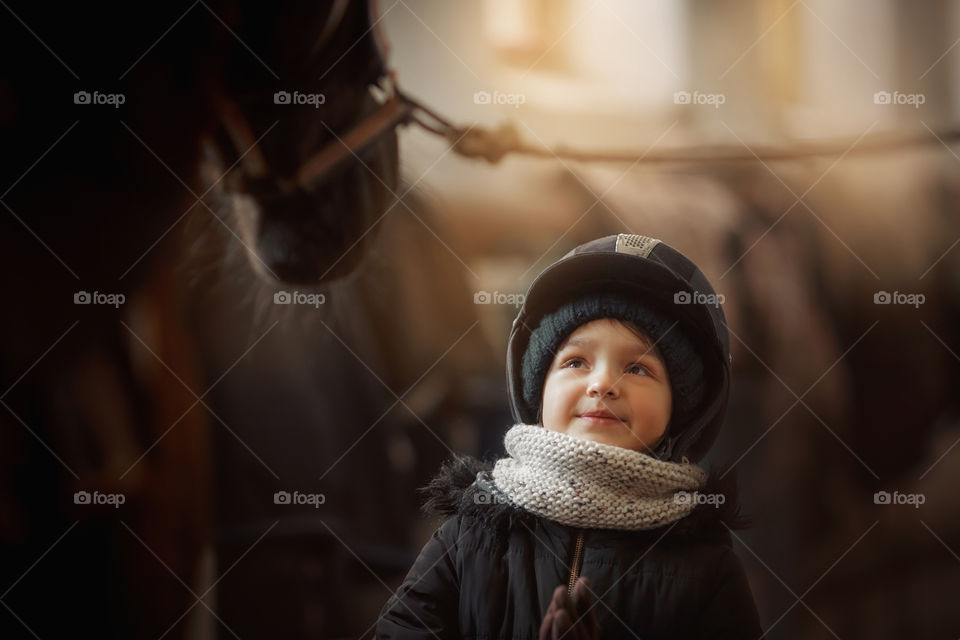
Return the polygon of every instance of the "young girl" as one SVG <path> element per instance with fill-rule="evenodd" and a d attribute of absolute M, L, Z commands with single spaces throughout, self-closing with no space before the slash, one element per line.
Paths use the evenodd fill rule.
<path fill-rule="evenodd" d="M 509 400 L 516 423 L 505 435 L 506 457 L 492 465 L 463 457 L 445 465 L 428 487 L 427 511 L 449 516 L 424 547 L 401 586 L 384 607 L 377 626 L 377 638 L 748 638 L 755 640 L 763 633 L 745 574 L 732 545 L 730 529 L 744 526 L 736 504 L 734 474 L 708 473 L 695 464 L 708 452 L 723 422 L 730 382 L 729 337 L 717 295 L 696 265 L 663 242 L 644 236 L 621 234 L 582 244 L 543 272 L 532 285 L 512 328 L 507 355 Z"/>

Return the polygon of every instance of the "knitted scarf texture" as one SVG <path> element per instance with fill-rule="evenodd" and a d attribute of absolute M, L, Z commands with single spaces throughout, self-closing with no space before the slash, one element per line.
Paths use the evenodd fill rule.
<path fill-rule="evenodd" d="M 661 461 L 641 452 L 573 437 L 535 425 L 517 424 L 504 435 L 507 456 L 497 461 L 492 472 L 492 489 L 514 504 L 535 514 L 568 526 L 593 529 L 640 530 L 653 529 L 678 520 L 689 514 L 697 504 L 695 492 L 705 484 L 707 473 L 698 466 L 687 462 L 677 463 Z M 481 488 L 486 483 L 478 477 Z"/>

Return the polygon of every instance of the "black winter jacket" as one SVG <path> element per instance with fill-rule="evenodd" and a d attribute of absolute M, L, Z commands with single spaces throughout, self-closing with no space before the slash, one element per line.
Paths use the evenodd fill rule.
<path fill-rule="evenodd" d="M 700 504 L 682 520 L 651 531 L 578 530 L 541 517 L 509 504 L 488 504 L 488 494 L 474 484 L 478 470 L 490 470 L 492 465 L 464 457 L 446 465 L 426 489 L 429 497 L 424 509 L 448 517 L 423 548 L 401 586 L 383 608 L 377 627 L 377 639 L 536 639 L 555 587 L 572 584 L 571 574 L 589 577 L 602 638 L 681 639 L 758 639 L 762 632 L 745 572 L 732 547 L 731 529 L 745 526 L 737 505 L 735 475 L 730 472 L 725 483 L 713 472 L 702 493 L 724 493 L 726 500 L 723 505 Z"/>

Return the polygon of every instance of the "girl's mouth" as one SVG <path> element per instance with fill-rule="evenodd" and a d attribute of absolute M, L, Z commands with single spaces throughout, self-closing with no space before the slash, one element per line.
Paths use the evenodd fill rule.
<path fill-rule="evenodd" d="M 596 424 L 614 424 L 623 422 L 623 420 L 611 412 L 603 411 L 593 411 L 579 415 L 580 418 Z"/>

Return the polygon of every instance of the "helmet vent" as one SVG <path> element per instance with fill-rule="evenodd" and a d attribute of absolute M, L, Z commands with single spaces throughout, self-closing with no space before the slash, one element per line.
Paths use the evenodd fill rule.
<path fill-rule="evenodd" d="M 630 254 L 644 258 L 647 258 L 651 252 L 661 241 L 657 239 L 642 235 L 634 234 L 618 234 L 616 244 L 616 252 Z"/>

